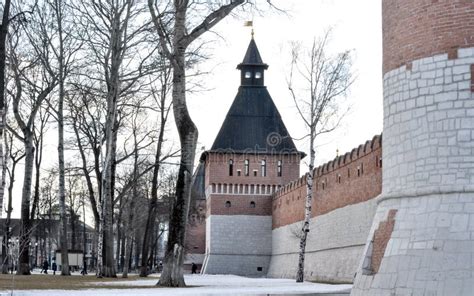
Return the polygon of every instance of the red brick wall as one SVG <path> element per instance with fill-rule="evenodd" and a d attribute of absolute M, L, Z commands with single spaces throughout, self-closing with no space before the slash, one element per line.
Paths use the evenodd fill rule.
<path fill-rule="evenodd" d="M 271 209 L 272 202 L 272 198 L 270 195 L 264 196 L 240 195 L 225 195 L 213 194 L 212 197 L 207 200 L 207 215 L 260 215 L 268 216 L 272 214 Z M 229 201 L 231 206 L 226 208 L 226 202 Z M 250 203 L 253 201 L 255 203 L 255 207 L 251 207 Z"/>
<path fill-rule="evenodd" d="M 454 58 L 453 53 L 456 48 L 474 46 L 474 1 L 470 0 L 382 0 L 383 26 L 383 74 L 391 70 L 417 59 L 443 53 L 448 53 L 450 58 Z"/>
<path fill-rule="evenodd" d="M 295 154 L 291 155 L 269 155 L 247 154 L 232 154 L 208 153 L 206 157 L 205 176 L 206 174 L 206 188 L 211 184 L 253 184 L 276 185 L 284 185 L 294 179 L 298 178 L 299 174 L 300 156 Z M 261 177 L 261 160 L 266 159 L 267 173 L 266 177 Z M 282 177 L 277 177 L 277 164 L 278 160 L 282 160 Z M 249 176 L 245 176 L 244 162 L 247 158 L 249 161 Z M 233 176 L 229 176 L 229 161 L 231 158 L 234 163 Z M 241 170 L 241 175 L 238 176 L 237 170 Z M 257 173 L 257 176 L 254 176 L 254 169 Z"/>
<path fill-rule="evenodd" d="M 204 254 L 205 252 L 205 248 L 206 238 L 205 234 L 206 230 L 206 221 L 205 217 L 206 209 L 206 200 L 198 200 L 190 209 L 190 213 L 188 218 L 188 222 L 186 231 L 185 246 L 187 253 Z"/>
<path fill-rule="evenodd" d="M 393 209 L 389 211 L 387 220 L 379 223 L 379 227 L 375 230 L 373 238 L 373 243 L 371 263 L 371 269 L 373 273 L 377 273 L 379 269 L 386 247 L 393 231 L 394 226 L 395 222 L 395 217 L 397 210 Z"/>
<path fill-rule="evenodd" d="M 313 184 L 313 192 L 312 215 L 314 217 L 348 205 L 366 201 L 375 197 L 381 193 L 382 185 L 382 173 L 380 161 L 382 155 L 381 136 L 375 136 L 372 141 L 368 141 L 363 145 L 315 169 L 315 178 Z M 305 176 L 287 185 L 273 197 L 272 207 L 273 215 L 273 229 L 303 220 L 304 216 L 304 206 L 306 195 L 306 187 Z"/>
<path fill-rule="evenodd" d="M 205 157 L 206 190 L 210 196 L 207 200 L 206 209 L 207 216 L 211 215 L 271 215 L 272 195 L 278 188 L 297 178 L 299 175 L 300 155 L 291 154 L 289 155 L 280 155 L 216 153 L 210 152 Z M 262 176 L 261 171 L 261 161 L 266 159 L 266 176 Z M 278 161 L 282 161 L 282 175 L 278 176 L 277 171 Z M 229 160 L 233 159 L 233 173 L 231 177 L 229 174 Z M 249 160 L 249 176 L 245 175 L 245 160 Z M 231 203 L 231 207 L 226 207 L 227 200 Z M 255 207 L 251 207 L 251 202 L 255 202 Z"/>

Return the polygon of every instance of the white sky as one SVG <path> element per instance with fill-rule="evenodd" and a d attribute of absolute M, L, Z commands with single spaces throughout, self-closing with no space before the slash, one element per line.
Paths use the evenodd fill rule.
<path fill-rule="evenodd" d="M 298 114 L 286 85 L 286 77 L 290 59 L 289 43 L 294 40 L 309 44 L 329 27 L 333 27 L 332 46 L 335 52 L 352 49 L 354 54 L 354 63 L 353 68 L 357 76 L 357 80 L 352 87 L 349 100 L 352 106 L 351 112 L 345 119 L 339 130 L 319 140 L 316 163 L 320 164 L 334 158 L 338 148 L 340 153 L 344 153 L 363 143 L 382 131 L 382 83 L 381 0 L 354 1 L 346 0 L 322 0 L 290 1 L 273 1 L 277 6 L 290 9 L 290 16 L 275 14 L 254 17 L 255 39 L 263 60 L 270 66 L 265 75 L 265 83 L 276 105 L 291 136 L 297 139 L 305 135 L 304 125 Z M 188 95 L 188 99 L 192 117 L 199 129 L 199 149 L 203 146 L 210 148 L 236 95 L 240 80 L 240 71 L 236 70 L 236 65 L 242 61 L 250 39 L 250 28 L 243 26 L 243 19 L 228 18 L 216 26 L 216 32 L 226 39 L 217 41 L 212 58 L 201 67 L 213 72 L 203 79 L 210 91 Z M 294 141 L 300 151 L 308 151 L 308 142 L 304 141 Z"/>
<path fill-rule="evenodd" d="M 382 131 L 382 79 L 381 0 L 366 0 L 362 1 L 340 0 L 273 0 L 274 5 L 288 10 L 290 15 L 274 13 L 253 16 L 256 42 L 263 60 L 270 66 L 265 75 L 265 83 L 278 109 L 291 136 L 298 138 L 305 135 L 304 125 L 298 114 L 286 85 L 286 76 L 290 60 L 289 43 L 295 41 L 311 44 L 313 38 L 320 36 L 327 28 L 333 27 L 332 47 L 336 53 L 348 49 L 353 50 L 354 56 L 353 68 L 357 77 L 350 94 L 351 112 L 338 130 L 319 140 L 316 159 L 317 166 L 336 157 L 336 148 L 342 154 L 363 143 Z M 250 40 L 250 28 L 243 26 L 245 18 L 236 19 L 230 16 L 216 26 L 215 31 L 221 38 L 211 33 L 206 33 L 205 38 L 215 41 L 209 45 L 210 59 L 201 65 L 200 69 L 211 73 L 200 78 L 206 91 L 188 94 L 188 104 L 191 115 L 199 130 L 199 140 L 197 156 L 201 153 L 201 147 L 210 148 L 236 95 L 240 80 L 240 74 L 236 67 L 242 60 Z M 14 218 L 19 216 L 23 170 L 23 166 L 19 164 L 14 192 Z M 55 129 L 51 141 L 45 144 L 45 151 L 56 151 Z M 304 141 L 294 141 L 299 150 L 308 152 L 308 142 Z M 45 159 L 44 168 L 50 167 L 56 161 L 56 153 L 49 164 Z"/>

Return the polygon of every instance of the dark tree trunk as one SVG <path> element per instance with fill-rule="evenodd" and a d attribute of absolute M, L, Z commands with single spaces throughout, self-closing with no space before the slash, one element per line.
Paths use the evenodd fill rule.
<path fill-rule="evenodd" d="M 5 77 L 6 55 L 6 39 L 8 32 L 9 21 L 11 0 L 4 0 L 2 23 L 0 26 L 0 121 L 0 139 L 3 139 L 4 127 L 5 121 L 4 123 L 5 118 L 4 114 L 5 110 Z M 9 195 L 9 199 L 7 207 L 7 219 L 5 227 L 5 231 L 3 236 L 2 249 L 2 273 L 8 273 L 8 241 L 10 232 L 9 231 L 9 225 L 11 217 L 11 200 Z M 0 158 L 4 159 L 3 154 L 4 152 L 1 146 L 2 144 L 0 141 Z M 1 185 L 0 192 L 3 195 L 5 185 L 2 181 Z M 3 196 L 0 200 L 3 202 Z"/>
<path fill-rule="evenodd" d="M 3 112 L 5 107 L 5 77 L 6 55 L 6 40 L 8 33 L 9 22 L 10 12 L 11 0 L 5 0 L 4 2 L 2 22 L 0 26 L 0 112 Z M 3 134 L 4 122 L 1 123 L 0 130 L 0 138 Z"/>
<path fill-rule="evenodd" d="M 22 194 L 21 213 L 21 222 L 19 246 L 19 261 L 17 275 L 30 275 L 29 256 L 29 248 L 31 231 L 30 208 L 30 201 L 32 180 L 34 157 L 33 134 L 28 131 L 24 131 L 25 145 L 25 168 Z"/>
<path fill-rule="evenodd" d="M 186 102 L 186 69 L 185 56 L 187 47 L 195 40 L 222 20 L 236 7 L 244 3 L 244 0 L 235 0 L 214 10 L 204 18 L 203 22 L 191 30 L 187 30 L 187 11 L 190 0 L 174 1 L 173 13 L 174 19 L 173 35 L 170 39 L 161 19 L 156 12 L 154 0 L 147 0 L 154 26 L 157 31 L 163 51 L 170 61 L 173 68 L 173 85 L 172 92 L 173 112 L 180 140 L 181 158 L 169 227 L 169 233 L 164 262 L 164 268 L 159 282 L 159 286 L 176 287 L 181 287 L 185 286 L 183 271 L 185 235 L 190 198 L 195 152 L 198 136 L 198 131 L 189 114 Z M 169 49 L 168 42 L 171 38 L 172 50 Z"/>

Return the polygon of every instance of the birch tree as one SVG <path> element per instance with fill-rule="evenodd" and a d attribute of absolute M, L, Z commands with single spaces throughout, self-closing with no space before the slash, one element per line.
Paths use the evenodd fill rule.
<path fill-rule="evenodd" d="M 4 162 L 4 168 L 6 169 L 9 176 L 9 180 L 6 211 L 6 219 L 4 227 L 4 232 L 2 244 L 2 273 L 7 275 L 10 261 L 8 257 L 9 251 L 9 242 L 11 235 L 11 215 L 13 210 L 12 206 L 13 194 L 13 188 L 15 181 L 15 177 L 16 167 L 19 162 L 26 156 L 22 148 L 17 148 L 15 144 L 14 137 L 11 133 L 4 133 L 5 151 L 7 155 L 7 161 Z M 9 162 L 11 162 L 11 166 L 9 166 Z"/>
<path fill-rule="evenodd" d="M 106 2 L 92 1 L 86 1 L 75 4 L 78 25 L 84 28 L 84 41 L 87 45 L 91 63 L 87 73 L 80 73 L 84 76 L 99 82 L 99 86 L 105 88 L 104 96 L 106 103 L 105 121 L 102 141 L 105 147 L 101 149 L 102 157 L 101 165 L 102 169 L 101 178 L 99 208 L 98 276 L 116 277 L 113 249 L 113 224 L 114 184 L 117 148 L 118 118 L 118 109 L 124 97 L 130 96 L 142 88 L 144 84 L 142 78 L 156 71 L 151 58 L 156 51 L 156 47 L 146 47 L 149 22 L 141 17 L 145 7 L 139 2 L 131 0 L 115 0 Z M 90 73 L 100 73 L 96 75 Z"/>
<path fill-rule="evenodd" d="M 319 135 L 328 133 L 335 130 L 339 125 L 346 112 L 343 106 L 350 86 L 353 81 L 350 52 L 346 51 L 332 56 L 328 54 L 328 43 L 330 35 L 330 30 L 321 39 L 314 39 L 311 48 L 306 49 L 294 44 L 291 53 L 292 58 L 289 77 L 287 82 L 289 90 L 299 114 L 309 132 L 302 138 L 309 138 L 309 157 L 308 170 L 306 174 L 306 185 L 305 214 L 301 231 L 296 282 L 304 282 L 304 266 L 306 242 L 310 224 L 312 210 L 313 194 L 314 170 L 316 139 Z"/>
<path fill-rule="evenodd" d="M 67 225 L 65 193 L 65 175 L 64 144 L 64 102 L 66 94 L 66 80 L 74 64 L 77 51 L 81 48 L 81 42 L 73 38 L 73 33 L 74 27 L 71 21 L 72 12 L 66 0 L 48 0 L 46 3 L 47 8 L 50 12 L 49 16 L 51 20 L 42 22 L 57 29 L 55 38 L 49 38 L 48 41 L 51 48 L 51 52 L 57 66 L 57 73 L 59 90 L 56 97 L 57 101 L 57 107 L 50 107 L 56 118 L 58 129 L 58 165 L 59 189 L 60 229 L 61 269 L 61 275 L 70 275 L 68 258 Z M 46 27 L 42 30 L 46 31 Z"/>

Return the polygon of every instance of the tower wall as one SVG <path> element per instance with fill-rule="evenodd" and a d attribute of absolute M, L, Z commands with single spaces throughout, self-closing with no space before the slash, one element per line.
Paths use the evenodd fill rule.
<path fill-rule="evenodd" d="M 226 154 L 210 153 L 206 159 L 206 255 L 203 266 L 202 272 L 208 274 L 232 274 L 250 276 L 263 276 L 267 274 L 272 252 L 272 211 L 272 194 L 282 185 L 293 179 L 297 179 L 299 172 L 299 161 L 294 161 L 300 155 Z M 266 159 L 266 176 L 261 175 L 261 159 Z M 277 166 L 279 160 L 282 160 L 282 175 L 278 177 Z M 233 172 L 231 177 L 229 174 L 229 159 L 233 159 Z M 245 160 L 249 161 L 249 175 L 245 174 Z M 240 171 L 240 175 L 236 172 Z"/>
<path fill-rule="evenodd" d="M 384 85 L 384 112 L 383 189 L 351 295 L 471 295 L 474 290 L 474 181 L 474 101 L 473 93 L 474 47 L 474 1 L 465 1 L 383 0 Z"/>

